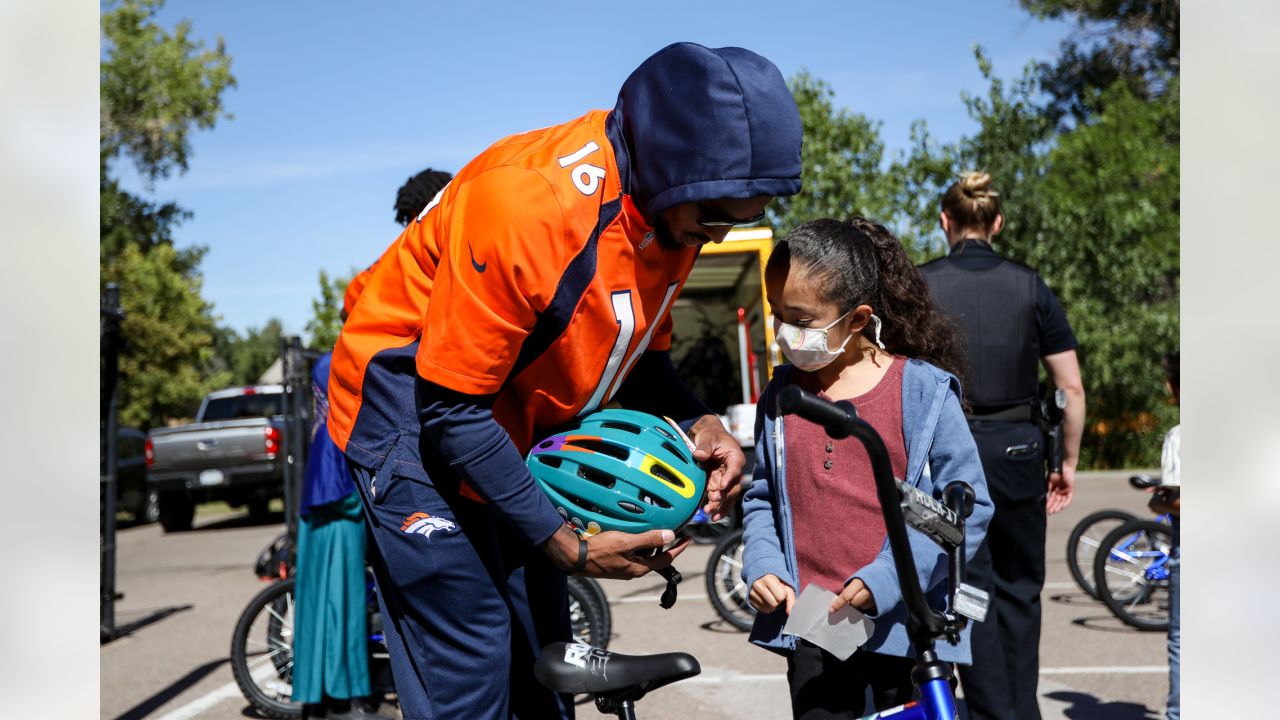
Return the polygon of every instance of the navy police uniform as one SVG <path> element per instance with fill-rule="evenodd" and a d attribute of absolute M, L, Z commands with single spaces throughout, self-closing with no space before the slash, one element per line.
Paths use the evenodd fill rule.
<path fill-rule="evenodd" d="M 968 364 L 964 386 L 970 427 L 978 448 L 995 508 L 986 539 L 968 566 L 966 581 L 992 595 L 987 620 L 974 626 L 971 642 L 973 665 L 959 670 L 971 718 L 1012 718 L 1034 720 L 1040 717 L 1037 700 L 1038 654 L 1041 618 L 1040 594 L 1045 578 L 1046 501 L 1045 438 L 1035 422 L 1040 358 L 1073 349 L 1078 345 L 1060 303 L 1035 270 L 997 255 L 987 242 L 969 239 L 957 244 L 948 256 L 920 266 L 938 309 L 960 319 L 965 332 Z"/>

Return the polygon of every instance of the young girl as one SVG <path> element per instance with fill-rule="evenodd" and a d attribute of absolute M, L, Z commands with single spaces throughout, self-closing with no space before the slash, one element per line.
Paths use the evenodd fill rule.
<path fill-rule="evenodd" d="M 831 400 L 848 399 L 885 440 L 895 476 L 937 497 L 953 479 L 970 483 L 977 497 L 966 527 L 966 553 L 972 558 L 993 512 L 978 455 L 962 411 L 957 377 L 962 350 L 956 330 L 933 309 L 925 283 L 896 238 L 882 226 L 861 218 L 849 221 L 817 220 L 798 227 L 776 246 L 766 267 L 766 288 L 779 345 L 790 363 L 777 368 L 757 407 L 755 481 L 745 496 L 744 574 L 757 615 L 750 641 L 788 655 L 788 678 L 795 718 L 858 718 L 870 712 L 863 704 L 868 687 L 879 711 L 911 700 L 913 653 L 905 630 L 906 613 L 889 549 L 868 455 L 856 439 L 831 440 L 819 426 L 794 415 L 779 415 L 776 396 L 790 383 Z M 780 632 L 799 592 L 812 583 L 838 594 L 831 611 L 849 603 L 874 621 L 875 632 L 859 650 L 843 662 L 816 646 Z M 933 608 L 945 607 L 947 563 L 942 549 L 911 529 L 911 543 L 920 579 Z M 967 629 L 959 646 L 939 642 L 939 657 L 950 662 L 969 662 Z"/>

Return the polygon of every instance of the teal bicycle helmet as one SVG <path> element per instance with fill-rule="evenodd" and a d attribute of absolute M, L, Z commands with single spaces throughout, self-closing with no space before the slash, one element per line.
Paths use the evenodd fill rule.
<path fill-rule="evenodd" d="M 535 480 L 568 522 L 586 537 L 602 531 L 644 532 L 655 529 L 680 530 L 701 506 L 707 480 L 705 471 L 698 467 L 677 429 L 661 418 L 635 411 L 612 409 L 591 413 L 534 445 L 526 460 Z"/>

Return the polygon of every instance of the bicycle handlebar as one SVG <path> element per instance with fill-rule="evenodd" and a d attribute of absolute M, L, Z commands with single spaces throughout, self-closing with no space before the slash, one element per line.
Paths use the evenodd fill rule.
<path fill-rule="evenodd" d="M 917 575 L 906 529 L 907 525 L 902 506 L 903 498 L 893 476 L 889 455 L 881 437 L 869 423 L 858 418 L 855 407 L 847 401 L 829 402 L 792 385 L 783 388 L 779 395 L 779 407 L 784 414 L 795 414 L 822 426 L 833 440 L 853 436 L 867 449 L 872 466 L 877 495 L 882 511 L 894 563 L 909 619 L 911 634 L 924 633 L 930 639 L 942 636 L 957 636 L 964 623 L 963 619 L 936 611 L 929 607 Z M 959 529 L 959 548 L 963 547 L 963 525 Z M 960 580 L 954 576 L 950 579 L 953 586 Z M 951 569 L 956 570 L 954 561 Z"/>

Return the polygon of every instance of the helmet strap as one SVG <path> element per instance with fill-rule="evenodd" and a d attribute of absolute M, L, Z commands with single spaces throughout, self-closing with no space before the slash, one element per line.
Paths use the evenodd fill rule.
<path fill-rule="evenodd" d="M 660 599 L 660 606 L 664 609 L 669 609 L 674 606 L 677 600 L 677 586 L 682 580 L 681 574 L 672 566 L 663 567 L 656 571 L 667 580 L 667 585 Z"/>

